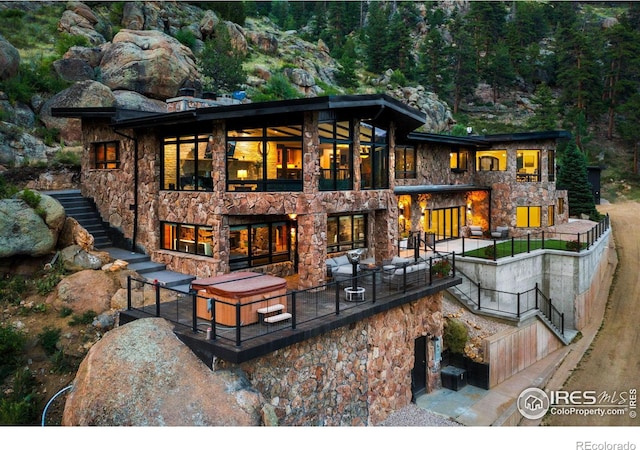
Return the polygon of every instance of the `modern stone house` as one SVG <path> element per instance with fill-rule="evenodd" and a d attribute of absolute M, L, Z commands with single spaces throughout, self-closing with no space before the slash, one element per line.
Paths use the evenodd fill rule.
<path fill-rule="evenodd" d="M 326 256 L 366 247 L 370 256 L 380 261 L 396 254 L 398 237 L 411 231 L 434 230 L 438 240 L 462 237 L 468 225 L 480 225 L 485 231 L 507 225 L 513 235 L 567 221 L 566 191 L 555 191 L 555 151 L 557 139 L 569 137 L 563 131 L 506 135 L 459 137 L 412 132 L 424 123 L 424 114 L 384 95 L 330 97 L 208 107 L 205 100 L 194 101 L 191 109 L 182 96 L 172 100 L 167 114 L 152 114 L 107 108 L 72 108 L 55 110 L 56 115 L 83 119 L 82 195 L 94 200 L 104 220 L 119 232 L 127 244 L 146 253 L 176 271 L 207 277 L 241 269 L 257 270 L 280 275 L 298 274 L 301 288 L 324 282 Z"/>
<path fill-rule="evenodd" d="M 556 154 L 557 140 L 569 138 L 569 133 L 561 131 L 542 132 L 462 137 L 413 132 L 406 137 L 410 145 L 396 147 L 395 185 L 394 190 L 399 202 L 401 215 L 399 219 L 400 231 L 433 231 L 439 240 L 468 236 L 468 225 L 479 226 L 487 233 L 499 227 L 509 227 L 509 236 L 519 236 L 568 221 L 567 195 L 565 190 L 555 191 Z"/>
<path fill-rule="evenodd" d="M 94 201 L 104 221 L 118 232 L 123 247 L 147 254 L 172 270 L 203 278 L 248 270 L 283 277 L 297 275 L 298 290 L 317 287 L 326 283 L 327 259 L 357 249 L 366 249 L 366 256 L 380 263 L 398 254 L 398 239 L 406 233 L 432 230 L 439 241 L 464 236 L 469 225 L 481 225 L 484 231 L 507 225 L 512 236 L 567 221 L 566 192 L 554 190 L 556 140 L 568 137 L 562 132 L 457 137 L 414 132 L 425 123 L 425 114 L 385 95 L 347 95 L 247 104 L 216 104 L 206 100 L 180 97 L 168 100 L 168 113 L 155 114 L 111 108 L 62 108 L 51 111 L 55 116 L 81 119 L 83 140 L 81 193 Z M 429 391 L 439 386 L 439 359 L 443 322 L 441 307 L 442 291 L 460 281 L 450 279 L 407 293 L 400 292 L 360 310 L 323 319 L 319 325 L 286 330 L 282 337 L 264 338 L 248 350 L 213 342 L 202 344 L 212 348 L 217 345 L 226 362 L 238 363 L 281 413 L 285 425 L 356 425 L 380 422 L 392 411 L 405 406 L 419 388 Z"/>

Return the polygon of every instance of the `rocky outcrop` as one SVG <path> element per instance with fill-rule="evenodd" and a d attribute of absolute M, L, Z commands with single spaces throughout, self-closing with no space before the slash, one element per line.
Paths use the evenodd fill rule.
<path fill-rule="evenodd" d="M 159 31 L 148 31 L 122 30 L 113 38 L 113 42 L 105 46 L 105 51 L 100 66 L 103 83 L 113 90 L 125 90 L 134 91 L 149 97 L 162 100 L 176 96 L 180 88 L 188 83 L 196 83 L 199 78 L 194 56 L 191 50 L 175 39 Z"/>
<path fill-rule="evenodd" d="M 58 240 L 58 248 L 64 248 L 70 246 L 76 245 L 85 250 L 89 251 L 93 249 L 94 239 L 92 235 L 82 226 L 78 222 L 75 218 L 67 217 L 65 223 Z"/>
<path fill-rule="evenodd" d="M 21 166 L 26 163 L 47 162 L 54 156 L 59 149 L 55 147 L 48 146 L 39 138 L 27 132 L 21 127 L 17 125 L 3 122 L 0 137 L 0 164 Z"/>
<path fill-rule="evenodd" d="M 422 85 L 417 87 L 388 88 L 387 94 L 397 99 L 410 106 L 420 110 L 426 114 L 426 121 L 422 131 L 437 133 L 449 130 L 455 122 L 450 107 L 444 102 L 440 100 L 436 94 L 426 91 Z M 386 76 L 390 77 L 391 71 L 387 71 Z"/>
<path fill-rule="evenodd" d="M 101 313 L 111 309 L 111 300 L 114 295 L 120 288 L 119 282 L 110 273 L 99 270 L 87 269 L 75 273 L 66 277 L 57 285 L 56 290 L 48 301 L 58 310 L 65 308 L 69 308 L 77 314 L 81 314 L 90 311 L 97 313 Z"/>
<path fill-rule="evenodd" d="M 84 249 L 78 245 L 72 245 L 64 248 L 60 253 L 60 257 L 66 270 L 73 271 L 78 271 L 90 269 L 95 270 L 99 269 L 110 262 L 110 255 L 106 252 L 98 252 Z"/>
<path fill-rule="evenodd" d="M 76 7 L 76 11 L 68 9 L 64 12 L 58 24 L 58 31 L 65 32 L 74 35 L 84 36 L 92 45 L 99 45 L 106 42 L 104 37 L 94 29 L 94 26 L 97 21 L 93 21 L 95 15 L 91 21 L 85 16 L 93 13 L 85 6 L 84 8 Z M 78 2 L 74 5 L 78 6 Z"/>
<path fill-rule="evenodd" d="M 18 255 L 39 256 L 44 256 L 54 251 L 58 236 L 64 224 L 65 216 L 64 209 L 58 201 L 47 195 L 41 195 L 37 210 L 29 207 L 25 201 L 20 198 L 23 192 L 19 192 L 15 198 L 0 200 L 0 258 L 6 258 Z"/>
<path fill-rule="evenodd" d="M 116 101 L 115 97 L 109 88 L 103 84 L 96 81 L 89 80 L 76 83 L 72 86 L 57 94 L 47 101 L 42 108 L 41 115 L 41 119 L 48 128 L 58 128 L 60 131 L 60 137 L 67 143 L 77 142 L 81 140 L 81 128 L 79 119 L 74 119 L 55 117 L 51 115 L 51 108 L 72 107 L 76 108 L 89 107 L 111 107 L 116 105 Z"/>
<path fill-rule="evenodd" d="M 10 43 L 1 36 L 0 37 L 0 81 L 7 80 L 15 76 L 18 72 L 20 61 L 20 56 L 18 50 Z"/>
<path fill-rule="evenodd" d="M 167 104 L 163 101 L 151 99 L 136 92 L 124 90 L 117 90 L 112 92 L 116 100 L 116 103 L 119 108 L 142 111 L 163 113 L 167 112 Z"/>
<path fill-rule="evenodd" d="M 174 334 L 171 327 L 163 318 L 138 319 L 108 332 L 90 350 L 80 366 L 65 405 L 62 424 L 66 426 L 257 426 L 261 424 L 260 411 L 264 402 L 262 396 L 252 388 L 242 372 L 222 370 L 212 371 L 199 360 Z"/>
<path fill-rule="evenodd" d="M 72 82 L 90 80 L 94 79 L 94 71 L 88 63 L 80 59 L 72 58 L 56 60 L 53 64 L 53 68 L 61 79 Z"/>

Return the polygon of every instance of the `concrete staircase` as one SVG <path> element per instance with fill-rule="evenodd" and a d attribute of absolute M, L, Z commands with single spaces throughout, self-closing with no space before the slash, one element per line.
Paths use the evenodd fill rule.
<path fill-rule="evenodd" d="M 183 292 L 188 293 L 190 288 L 190 282 L 197 277 L 172 271 L 166 269 L 166 265 L 153 262 L 148 255 L 120 248 L 114 246 L 109 236 L 109 227 L 107 223 L 103 222 L 92 200 L 82 197 L 79 190 L 48 192 L 46 193 L 59 201 L 65 209 L 67 216 L 72 217 L 91 234 L 94 236 L 94 248 L 108 252 L 112 259 L 120 259 L 129 263 L 128 269 L 133 270 L 149 282 L 157 281 L 161 285 Z"/>
<path fill-rule="evenodd" d="M 82 197 L 79 190 L 69 190 L 65 191 L 48 192 L 47 194 L 59 201 L 64 208 L 67 215 L 77 220 L 79 224 L 85 228 L 94 238 L 94 247 L 98 249 L 106 248 L 113 245 L 108 232 L 108 224 L 103 222 L 92 200 Z"/>

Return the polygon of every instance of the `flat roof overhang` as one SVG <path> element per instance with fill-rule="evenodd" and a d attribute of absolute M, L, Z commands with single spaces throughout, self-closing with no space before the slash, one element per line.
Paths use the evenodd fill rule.
<path fill-rule="evenodd" d="M 460 192 L 483 191 L 490 191 L 493 189 L 489 186 L 483 186 L 466 184 L 462 185 L 424 185 L 402 186 L 394 186 L 394 194 L 399 195 L 424 194 L 427 193 L 449 193 Z"/>
<path fill-rule="evenodd" d="M 419 127 L 425 123 L 426 115 L 422 112 L 384 94 L 377 95 L 344 95 L 252 103 L 210 107 L 180 112 L 153 114 L 146 113 L 137 117 L 117 119 L 112 126 L 117 129 L 129 129 L 183 125 L 219 120 L 246 122 L 279 116 L 299 121 L 301 113 L 312 111 L 324 111 L 332 113 L 340 120 L 347 117 L 357 117 L 376 126 L 386 126 L 389 121 L 394 121 L 398 130 L 398 134 L 402 136 Z M 74 110 L 68 109 L 63 112 L 79 114 L 82 107 Z M 88 113 L 81 117 L 90 117 Z"/>
<path fill-rule="evenodd" d="M 491 144 L 481 137 L 455 136 L 451 135 L 430 133 L 414 132 L 410 132 L 407 137 L 408 142 L 421 142 L 459 146 L 479 148 L 487 148 L 491 147 Z"/>
<path fill-rule="evenodd" d="M 443 134 L 416 132 L 410 132 L 406 139 L 410 142 L 422 142 L 455 146 L 463 146 L 477 149 L 486 148 L 491 148 L 494 143 L 515 142 L 556 139 L 570 139 L 572 135 L 570 132 L 563 130 L 555 130 L 553 131 L 543 131 L 487 135 L 475 136 L 455 136 Z"/>

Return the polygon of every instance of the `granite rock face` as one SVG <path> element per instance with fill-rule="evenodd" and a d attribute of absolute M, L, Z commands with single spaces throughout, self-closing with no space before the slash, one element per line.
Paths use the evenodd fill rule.
<path fill-rule="evenodd" d="M 156 30 L 122 30 L 113 38 L 113 42 L 106 45 L 100 67 L 103 83 L 113 90 L 125 90 L 134 91 L 151 98 L 163 100 L 176 96 L 180 88 L 189 83 L 196 83 L 199 78 L 194 56 L 191 50 L 174 38 Z"/>
<path fill-rule="evenodd" d="M 41 195 L 37 211 L 26 204 L 20 197 L 21 193 L 17 193 L 16 198 L 0 200 L 0 258 L 6 258 L 17 255 L 42 256 L 49 254 L 55 249 L 58 237 L 63 227 L 66 216 L 62 205 L 50 196 Z"/>
<path fill-rule="evenodd" d="M 138 319 L 110 331 L 100 341 L 93 346 L 81 364 L 66 402 L 62 424 L 69 426 L 260 426 L 264 400 L 239 370 L 212 371 L 203 363 L 175 336 L 169 323 L 160 318 Z"/>

